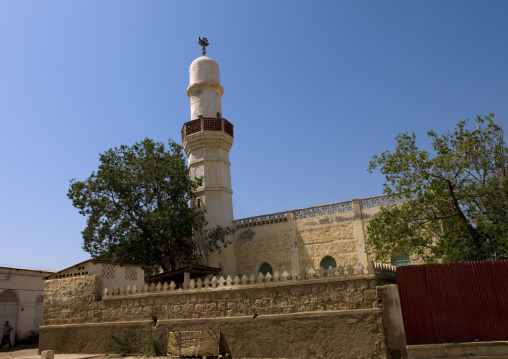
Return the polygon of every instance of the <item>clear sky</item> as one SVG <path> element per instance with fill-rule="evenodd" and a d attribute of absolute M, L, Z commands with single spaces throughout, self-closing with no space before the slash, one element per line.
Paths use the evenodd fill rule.
<path fill-rule="evenodd" d="M 0 1 L 0 266 L 59 270 L 90 258 L 81 248 L 85 221 L 66 196 L 71 178 L 84 180 L 97 168 L 99 153 L 118 145 L 130 145 L 147 137 L 160 141 L 181 141 L 180 132 L 183 123 L 191 119 L 187 93 L 189 64 L 202 53 L 196 38 L 203 35 L 210 40 L 207 55 L 218 62 L 225 91 L 222 102 L 223 116 L 235 125 L 235 141 L 230 154 L 235 219 L 383 194 L 383 176 L 366 172 L 371 157 L 394 147 L 394 137 L 401 132 L 415 132 L 423 147 L 428 146 L 426 131 L 447 132 L 460 120 L 494 112 L 508 124 L 508 1 L 250 1 L 13 1 Z"/>

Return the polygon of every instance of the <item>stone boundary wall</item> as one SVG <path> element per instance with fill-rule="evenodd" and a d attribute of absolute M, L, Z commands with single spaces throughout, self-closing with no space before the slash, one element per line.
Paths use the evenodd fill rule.
<path fill-rule="evenodd" d="M 221 330 L 220 349 L 222 354 L 229 353 L 234 358 L 388 358 L 392 348 L 387 347 L 386 327 L 383 322 L 383 307 L 379 300 L 379 286 L 395 282 L 394 267 L 371 262 L 365 269 L 362 265 L 308 271 L 300 274 L 284 271 L 281 275 L 220 277 L 195 281 L 189 280 L 188 275 L 181 288 L 177 289 L 175 283 L 126 288 L 103 289 L 101 276 L 85 276 L 45 281 L 44 323 L 40 331 L 39 350 L 53 350 L 57 353 L 106 353 L 112 348 L 112 336 L 129 336 L 135 348 L 133 354 L 140 354 L 146 347 L 147 339 L 156 334 L 166 347 L 170 331 L 182 331 Z"/>
<path fill-rule="evenodd" d="M 229 276 L 228 279 L 214 277 L 211 281 L 207 278 L 202 284 L 210 283 L 210 287 L 198 289 L 189 283 L 188 289 L 175 289 L 175 283 L 170 284 L 145 286 L 141 288 L 116 288 L 112 291 L 105 289 L 103 298 L 99 301 L 99 290 L 102 286 L 102 279 L 98 276 L 85 276 L 45 281 L 44 325 L 150 320 L 157 320 L 253 316 L 321 311 L 377 308 L 376 285 L 394 283 L 394 274 L 390 266 L 372 264 L 365 270 L 360 264 L 356 270 L 350 265 L 342 275 L 331 268 L 327 271 L 321 268 L 318 272 L 309 271 L 304 279 L 284 274 L 278 281 L 273 281 L 269 274 L 265 277 L 261 275 L 244 284 L 234 282 Z"/>
<path fill-rule="evenodd" d="M 55 350 L 55 353 L 106 353 L 111 346 L 111 335 L 120 336 L 125 335 L 130 338 L 135 349 L 132 354 L 140 354 L 143 349 L 147 349 L 146 340 L 154 334 L 158 335 L 166 348 L 170 331 L 198 331 L 212 329 L 221 331 L 220 346 L 220 354 L 230 353 L 231 358 L 258 359 L 265 358 L 310 359 L 350 359 L 369 358 L 384 359 L 388 357 L 380 308 L 367 309 L 317 312 L 274 315 L 261 315 L 255 318 L 251 316 L 196 319 L 158 320 L 155 326 L 152 320 L 61 325 L 53 325 L 41 327 L 40 335 L 39 350 Z"/>

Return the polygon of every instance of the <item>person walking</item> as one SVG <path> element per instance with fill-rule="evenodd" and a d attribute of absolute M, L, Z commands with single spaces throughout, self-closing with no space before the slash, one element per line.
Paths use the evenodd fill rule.
<path fill-rule="evenodd" d="M 3 329 L 3 334 L 0 346 L 0 350 L 7 342 L 9 345 L 9 350 L 12 347 L 10 339 L 10 334 L 13 329 L 13 327 L 9 325 L 9 321 L 6 321 L 4 326 Z"/>

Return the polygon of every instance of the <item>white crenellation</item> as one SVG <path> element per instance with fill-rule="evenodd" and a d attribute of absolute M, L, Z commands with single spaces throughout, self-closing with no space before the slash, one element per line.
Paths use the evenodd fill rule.
<path fill-rule="evenodd" d="M 371 260 L 368 264 L 367 269 L 367 273 L 370 274 L 374 274 L 375 272 L 374 262 L 372 261 Z"/>
<path fill-rule="evenodd" d="M 263 281 L 272 281 L 272 277 L 273 278 L 270 272 L 268 272 Z"/>
<path fill-rule="evenodd" d="M 214 275 L 211 281 L 212 288 L 217 288 L 218 284 L 218 278 L 215 276 Z"/>
<path fill-rule="evenodd" d="M 261 273 L 259 273 L 256 280 L 256 283 L 263 283 L 263 281 L 265 278 L 265 276 Z"/>
<path fill-rule="evenodd" d="M 364 274 L 364 268 L 362 264 L 360 263 L 359 263 L 356 268 L 357 268 L 357 272 L 359 275 Z"/>
<path fill-rule="evenodd" d="M 344 272 L 344 268 L 340 265 L 338 265 L 337 268 L 337 276 L 343 277 L 345 276 Z"/>
<path fill-rule="evenodd" d="M 360 264 L 354 266 L 350 263 L 345 269 L 339 265 L 337 268 L 330 267 L 326 269 L 321 267 L 316 270 L 313 267 L 301 274 L 297 274 L 295 271 L 289 272 L 285 270 L 280 275 L 277 271 L 274 274 L 268 273 L 264 275 L 260 272 L 256 277 L 253 273 L 248 276 L 244 274 L 241 277 L 235 274 L 234 278 L 228 275 L 226 279 L 222 276 L 213 276 L 211 280 L 208 276 L 204 281 L 198 278 L 197 280 L 191 279 L 187 288 L 179 289 L 174 281 L 162 283 L 146 285 L 138 288 L 136 286 L 124 288 L 116 286 L 113 290 L 105 288 L 103 293 L 105 298 L 134 295 L 139 294 L 179 291 L 212 290 L 221 290 L 238 287 L 253 285 L 261 285 L 265 286 L 286 284 L 288 286 L 291 282 L 306 281 L 310 281 L 349 280 L 361 277 L 370 278 L 374 277 L 395 280 L 395 275 L 396 267 L 390 265 L 379 263 L 375 263 L 370 261 L 366 269 Z"/>
<path fill-rule="evenodd" d="M 286 281 L 290 279 L 290 275 L 289 274 L 285 269 L 281 275 L 280 280 L 282 281 Z"/>
<path fill-rule="evenodd" d="M 280 275 L 276 270 L 273 276 L 273 281 L 276 282 L 280 281 Z"/>

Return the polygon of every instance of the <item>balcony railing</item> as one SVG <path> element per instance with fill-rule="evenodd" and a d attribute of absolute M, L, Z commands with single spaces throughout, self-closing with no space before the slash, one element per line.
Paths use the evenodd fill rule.
<path fill-rule="evenodd" d="M 190 121 L 185 123 L 182 129 L 182 141 L 186 136 L 203 131 L 219 131 L 224 132 L 232 137 L 234 137 L 233 125 L 230 122 L 223 118 L 205 118 L 203 117 L 198 119 Z"/>

